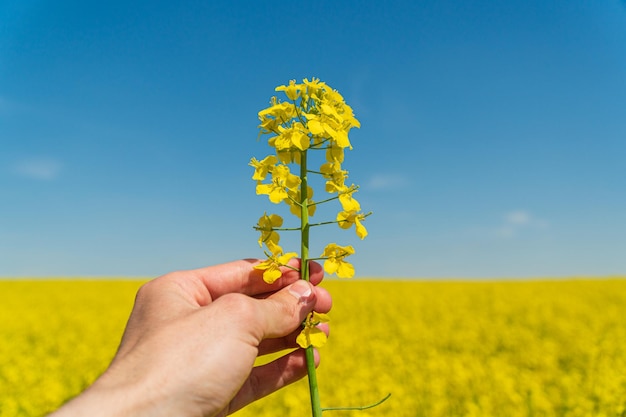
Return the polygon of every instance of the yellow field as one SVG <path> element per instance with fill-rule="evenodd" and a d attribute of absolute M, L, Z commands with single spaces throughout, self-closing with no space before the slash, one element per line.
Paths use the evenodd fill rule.
<path fill-rule="evenodd" d="M 626 279 L 507 282 L 426 282 L 370 281 L 357 279 L 349 281 L 328 281 L 325 285 L 333 294 L 332 335 L 323 350 L 319 376 L 323 406 L 358 405 L 374 402 L 390 392 L 392 398 L 372 410 L 325 412 L 329 416 L 422 416 L 426 417 L 459 416 L 626 416 Z M 41 416 L 81 390 L 102 372 L 114 354 L 140 281 L 0 281 L 0 417 Z M 303 381 L 267 398 L 236 414 L 240 417 L 308 415 L 307 383 Z"/>

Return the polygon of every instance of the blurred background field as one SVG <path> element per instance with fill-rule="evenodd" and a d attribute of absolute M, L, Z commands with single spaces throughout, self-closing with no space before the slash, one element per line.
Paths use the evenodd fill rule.
<path fill-rule="evenodd" d="M 364 411 L 333 411 L 324 414 L 339 417 L 351 415 L 368 416 L 626 416 L 626 280 L 621 278 L 515 281 L 395 281 L 358 279 L 349 281 L 328 280 L 324 285 L 332 292 L 335 304 L 331 313 L 331 338 L 323 350 L 319 376 L 323 406 L 361 405 L 371 403 L 391 393 L 391 398 L 379 407 Z M 107 280 L 0 280 L 0 417 L 41 416 L 82 390 L 103 371 L 114 354 L 141 281 Z M 235 414 L 239 417 L 258 416 L 305 416 L 309 413 L 306 382 L 302 381 Z"/>

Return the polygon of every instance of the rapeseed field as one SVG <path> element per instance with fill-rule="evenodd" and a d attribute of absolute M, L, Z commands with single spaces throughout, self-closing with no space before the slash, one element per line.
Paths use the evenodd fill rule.
<path fill-rule="evenodd" d="M 597 279 L 578 280 L 446 282 L 364 280 L 328 280 L 324 285 L 332 292 L 335 304 L 331 314 L 331 337 L 322 352 L 322 361 L 318 375 L 321 386 L 322 405 L 326 407 L 370 404 L 391 393 L 390 399 L 378 407 L 363 411 L 327 411 L 326 416 L 452 417 L 457 416 L 529 417 L 548 416 L 626 416 L 626 279 Z M 25 281 L 0 281 L 0 417 L 41 416 L 82 390 L 104 370 L 115 352 L 140 281 L 105 280 Z M 308 416 L 307 382 L 302 381 L 235 414 L 239 417 Z"/>

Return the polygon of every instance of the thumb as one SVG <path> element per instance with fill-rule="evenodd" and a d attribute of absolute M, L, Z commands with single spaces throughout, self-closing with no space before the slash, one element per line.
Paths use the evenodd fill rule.
<path fill-rule="evenodd" d="M 298 280 L 267 298 L 259 301 L 261 304 L 263 321 L 264 326 L 263 333 L 263 338 L 272 338 L 285 336 L 292 332 L 299 327 L 308 314 L 314 309 L 316 300 L 316 294 L 313 285 L 304 280 Z"/>

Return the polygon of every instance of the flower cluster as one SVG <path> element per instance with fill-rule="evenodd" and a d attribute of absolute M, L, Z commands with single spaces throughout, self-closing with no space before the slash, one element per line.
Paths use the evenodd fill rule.
<path fill-rule="evenodd" d="M 302 244 L 300 255 L 303 265 L 311 259 L 324 260 L 324 270 L 341 278 L 351 278 L 354 274 L 354 267 L 344 258 L 355 253 L 353 247 L 331 243 L 326 246 L 319 258 L 311 258 L 308 254 L 309 227 L 335 223 L 342 229 L 354 228 L 358 237 L 363 240 L 368 234 L 363 222 L 370 213 L 362 213 L 360 204 L 354 196 L 358 189 L 356 185 L 348 183 L 348 172 L 342 168 L 346 148 L 353 149 L 347 134 L 351 129 L 360 125 L 351 108 L 339 93 L 320 80 L 314 78 L 297 85 L 294 79 L 287 85 L 277 87 L 276 91 L 286 94 L 286 102 L 272 96 L 269 107 L 259 112 L 260 126 L 260 135 L 269 135 L 268 144 L 275 149 L 273 153 L 260 160 L 252 158 L 249 165 L 255 169 L 252 178 L 257 182 L 256 194 L 267 195 L 271 203 L 287 205 L 291 213 L 300 219 L 299 227 L 283 227 L 283 218 L 277 214 L 264 213 L 254 228 L 260 232 L 259 245 L 266 248 L 267 260 L 256 265 L 256 269 L 263 270 L 263 279 L 270 284 L 281 276 L 281 267 L 287 266 L 288 261 L 298 255 L 293 252 L 285 253 L 280 244 L 280 231 L 300 231 Z M 315 215 L 317 205 L 337 200 L 342 207 L 334 219 L 318 223 L 310 223 L 309 218 Z M 314 189 L 309 185 L 309 175 L 319 177 L 330 197 L 318 202 L 313 200 Z M 310 170 L 310 151 L 315 151 L 319 165 Z M 311 335 L 310 327 L 305 326 L 306 335 Z M 306 270 L 301 271 L 303 279 L 307 279 Z M 303 336 L 299 339 L 304 342 L 310 336 Z"/>

